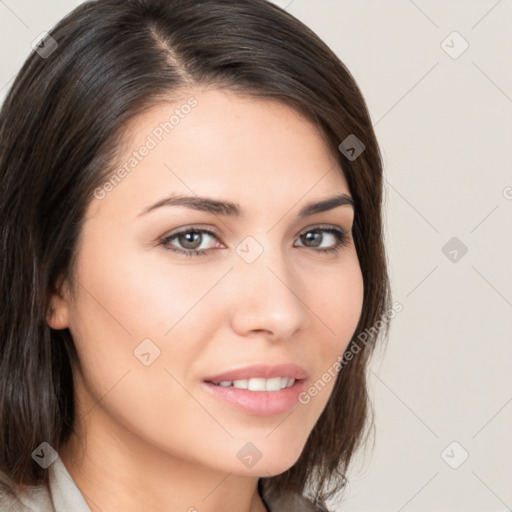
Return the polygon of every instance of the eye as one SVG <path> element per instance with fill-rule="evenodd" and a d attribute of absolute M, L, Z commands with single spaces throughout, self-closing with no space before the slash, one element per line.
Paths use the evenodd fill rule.
<path fill-rule="evenodd" d="M 327 227 L 319 227 L 303 232 L 299 237 L 300 242 L 306 247 L 315 249 L 321 252 L 334 252 L 349 244 L 349 238 L 346 232 L 340 229 L 331 226 Z"/>
<path fill-rule="evenodd" d="M 219 240 L 219 235 L 212 230 L 189 227 L 168 235 L 161 239 L 160 243 L 167 250 L 187 256 L 196 256 L 207 255 L 210 249 L 216 248 L 224 248 L 225 246 L 219 243 L 208 246 L 203 245 L 208 238 Z M 303 232 L 299 235 L 298 240 L 302 243 L 297 247 L 304 247 L 318 252 L 327 253 L 339 251 L 343 246 L 349 245 L 349 238 L 346 232 L 337 227 L 329 226 L 326 227 L 318 226 Z"/>
<path fill-rule="evenodd" d="M 201 247 L 204 241 L 205 237 L 210 237 L 218 239 L 218 235 L 214 232 L 206 229 L 187 228 L 167 236 L 162 239 L 161 244 L 168 250 L 186 255 L 186 256 L 197 255 L 206 255 L 208 247 Z M 172 240 L 175 240 L 179 243 L 181 247 L 174 247 L 170 245 Z"/>

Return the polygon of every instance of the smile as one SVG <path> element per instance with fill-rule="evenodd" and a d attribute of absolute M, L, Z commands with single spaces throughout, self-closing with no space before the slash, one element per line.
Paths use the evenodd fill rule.
<path fill-rule="evenodd" d="M 216 383 L 211 383 L 223 387 L 233 387 L 239 389 L 245 389 L 251 391 L 278 391 L 285 388 L 290 387 L 294 384 L 295 378 L 281 377 L 268 378 L 270 379 L 260 378 L 241 379 L 232 381 L 227 380 Z"/>

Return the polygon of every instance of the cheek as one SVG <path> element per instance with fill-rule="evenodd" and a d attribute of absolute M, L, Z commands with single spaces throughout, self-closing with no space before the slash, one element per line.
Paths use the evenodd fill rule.
<path fill-rule="evenodd" d="M 101 400 L 101 407 L 123 424 L 142 435 L 154 435 L 154 444 L 160 439 L 165 443 L 186 435 L 186 425 L 200 418 L 203 423 L 207 420 L 203 412 L 179 383 L 186 384 L 194 373 L 196 362 L 204 351 L 209 338 L 208 333 L 214 332 L 220 319 L 215 303 L 206 295 L 224 273 L 220 268 L 218 272 L 204 272 L 199 265 L 192 269 L 177 265 L 166 265 L 163 253 L 150 255 L 132 250 L 114 251 L 112 246 L 104 244 L 101 254 L 95 250 L 83 255 L 77 268 L 77 279 L 81 284 L 77 301 L 72 307 L 70 328 L 82 367 L 84 380 L 92 401 L 89 407 Z M 178 409 L 183 412 L 181 418 L 172 413 Z M 189 412 L 189 422 L 182 422 Z M 89 244 L 93 248 L 99 245 Z"/>
<path fill-rule="evenodd" d="M 312 421 L 316 421 L 325 407 L 334 387 L 335 382 L 338 376 L 339 362 L 353 336 L 361 315 L 363 302 L 364 286 L 362 274 L 357 258 L 353 258 L 338 272 L 331 272 L 330 279 L 326 279 L 316 287 L 314 304 L 318 304 L 318 318 L 319 332 L 324 333 L 316 339 L 315 347 L 311 347 L 310 353 L 316 361 L 316 374 L 312 376 L 299 402 L 308 408 L 308 414 Z"/>
<path fill-rule="evenodd" d="M 350 341 L 361 316 L 363 302 L 364 288 L 362 273 L 356 255 L 347 259 L 339 270 L 330 270 L 328 275 L 324 275 L 320 284 L 317 283 L 311 303 L 319 305 L 317 313 L 319 322 L 325 327 L 324 331 L 323 343 L 319 344 L 319 348 L 323 348 L 331 363 L 338 354 L 342 354 Z"/>
<path fill-rule="evenodd" d="M 149 338 L 163 351 L 184 323 L 192 316 L 205 295 L 219 279 L 218 273 L 207 272 L 199 266 L 191 269 L 179 264 L 166 264 L 165 249 L 153 248 L 149 253 L 129 247 L 121 249 L 121 242 L 109 244 L 89 243 L 89 253 L 82 256 L 77 279 L 81 284 L 79 301 L 74 309 L 75 330 L 85 333 L 89 343 L 100 345 L 99 349 L 122 350 L 121 358 L 133 356 L 132 351 L 142 340 Z M 208 314 L 203 309 L 201 322 L 196 324 L 197 328 L 204 328 L 208 322 Z M 190 340 L 186 339 L 188 347 L 193 333 L 188 330 Z M 101 253 L 92 249 L 101 246 Z"/>
<path fill-rule="evenodd" d="M 91 417 L 112 418 L 116 425 L 120 425 L 146 439 L 155 446 L 180 448 L 183 456 L 187 453 L 186 440 L 202 437 L 202 425 L 211 424 L 211 419 L 192 397 L 182 384 L 187 382 L 187 375 L 203 348 L 204 332 L 212 329 L 207 311 L 199 300 L 218 278 L 214 276 L 199 276 L 175 266 L 172 273 L 164 276 L 153 267 L 141 264 L 142 257 L 109 258 L 109 252 L 106 247 L 102 256 L 90 254 L 81 260 L 98 263 L 78 266 L 77 280 L 81 283 L 77 299 L 70 312 L 70 328 L 82 367 L 80 389 L 84 414 L 92 410 Z M 158 270 L 166 270 L 160 263 Z M 200 323 L 197 316 L 200 312 Z"/>

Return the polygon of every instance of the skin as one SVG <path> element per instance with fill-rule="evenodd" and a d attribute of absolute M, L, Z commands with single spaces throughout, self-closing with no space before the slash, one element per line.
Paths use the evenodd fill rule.
<path fill-rule="evenodd" d="M 217 511 L 260 512 L 265 510 L 256 488 L 258 477 L 276 475 L 289 469 L 297 460 L 332 391 L 334 378 L 306 405 L 297 403 L 292 410 L 273 416 L 254 416 L 222 403 L 203 389 L 201 382 L 205 377 L 251 364 L 293 362 L 308 371 L 307 388 L 329 369 L 345 350 L 360 318 L 363 298 L 363 280 L 351 232 L 355 212 L 349 204 L 299 220 L 297 213 L 305 204 L 343 193 L 351 195 L 344 175 L 315 126 L 290 107 L 273 100 L 238 96 L 229 91 L 193 90 L 172 103 L 160 103 L 144 113 L 129 127 L 120 164 L 145 142 L 148 135 L 192 95 L 199 103 L 104 199 L 91 199 L 77 249 L 77 265 L 73 277 L 77 290 L 72 297 L 65 282 L 52 298 L 48 324 L 56 329 L 70 328 L 82 367 L 74 370 L 76 405 L 76 434 L 58 453 L 93 512 L 134 511 Z M 140 211 L 172 192 L 220 198 L 238 203 L 245 214 L 240 218 L 225 217 L 180 206 L 163 207 L 138 217 Z M 203 235 L 201 247 L 208 255 L 187 257 L 167 250 L 160 239 L 181 227 L 218 228 L 219 238 Z M 335 253 L 323 253 L 299 236 L 321 224 L 337 227 L 347 232 L 348 244 Z M 235 250 L 248 235 L 256 238 L 264 251 L 249 265 Z M 160 355 L 147 367 L 134 356 L 134 350 L 147 337 L 160 349 Z M 260 460 L 248 469 L 235 455 L 249 441 L 263 454 Z M 323 231 L 320 248 L 334 246 L 337 238 Z M 166 244 L 176 248 L 190 247 L 182 237 Z"/>

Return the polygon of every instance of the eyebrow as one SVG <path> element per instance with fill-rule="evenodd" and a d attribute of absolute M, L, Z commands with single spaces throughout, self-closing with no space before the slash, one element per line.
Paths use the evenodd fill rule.
<path fill-rule="evenodd" d="M 177 194 L 172 194 L 147 207 L 136 216 L 139 217 L 164 206 L 170 207 L 175 206 L 184 206 L 196 210 L 223 216 L 238 217 L 242 217 L 242 210 L 239 204 L 228 201 L 219 200 L 207 197 L 193 196 L 185 196 Z M 310 203 L 304 206 L 298 213 L 298 218 L 304 218 L 308 216 L 330 210 L 340 206 L 348 205 L 355 209 L 355 204 L 352 198 L 346 194 L 341 194 L 319 201 Z"/>

